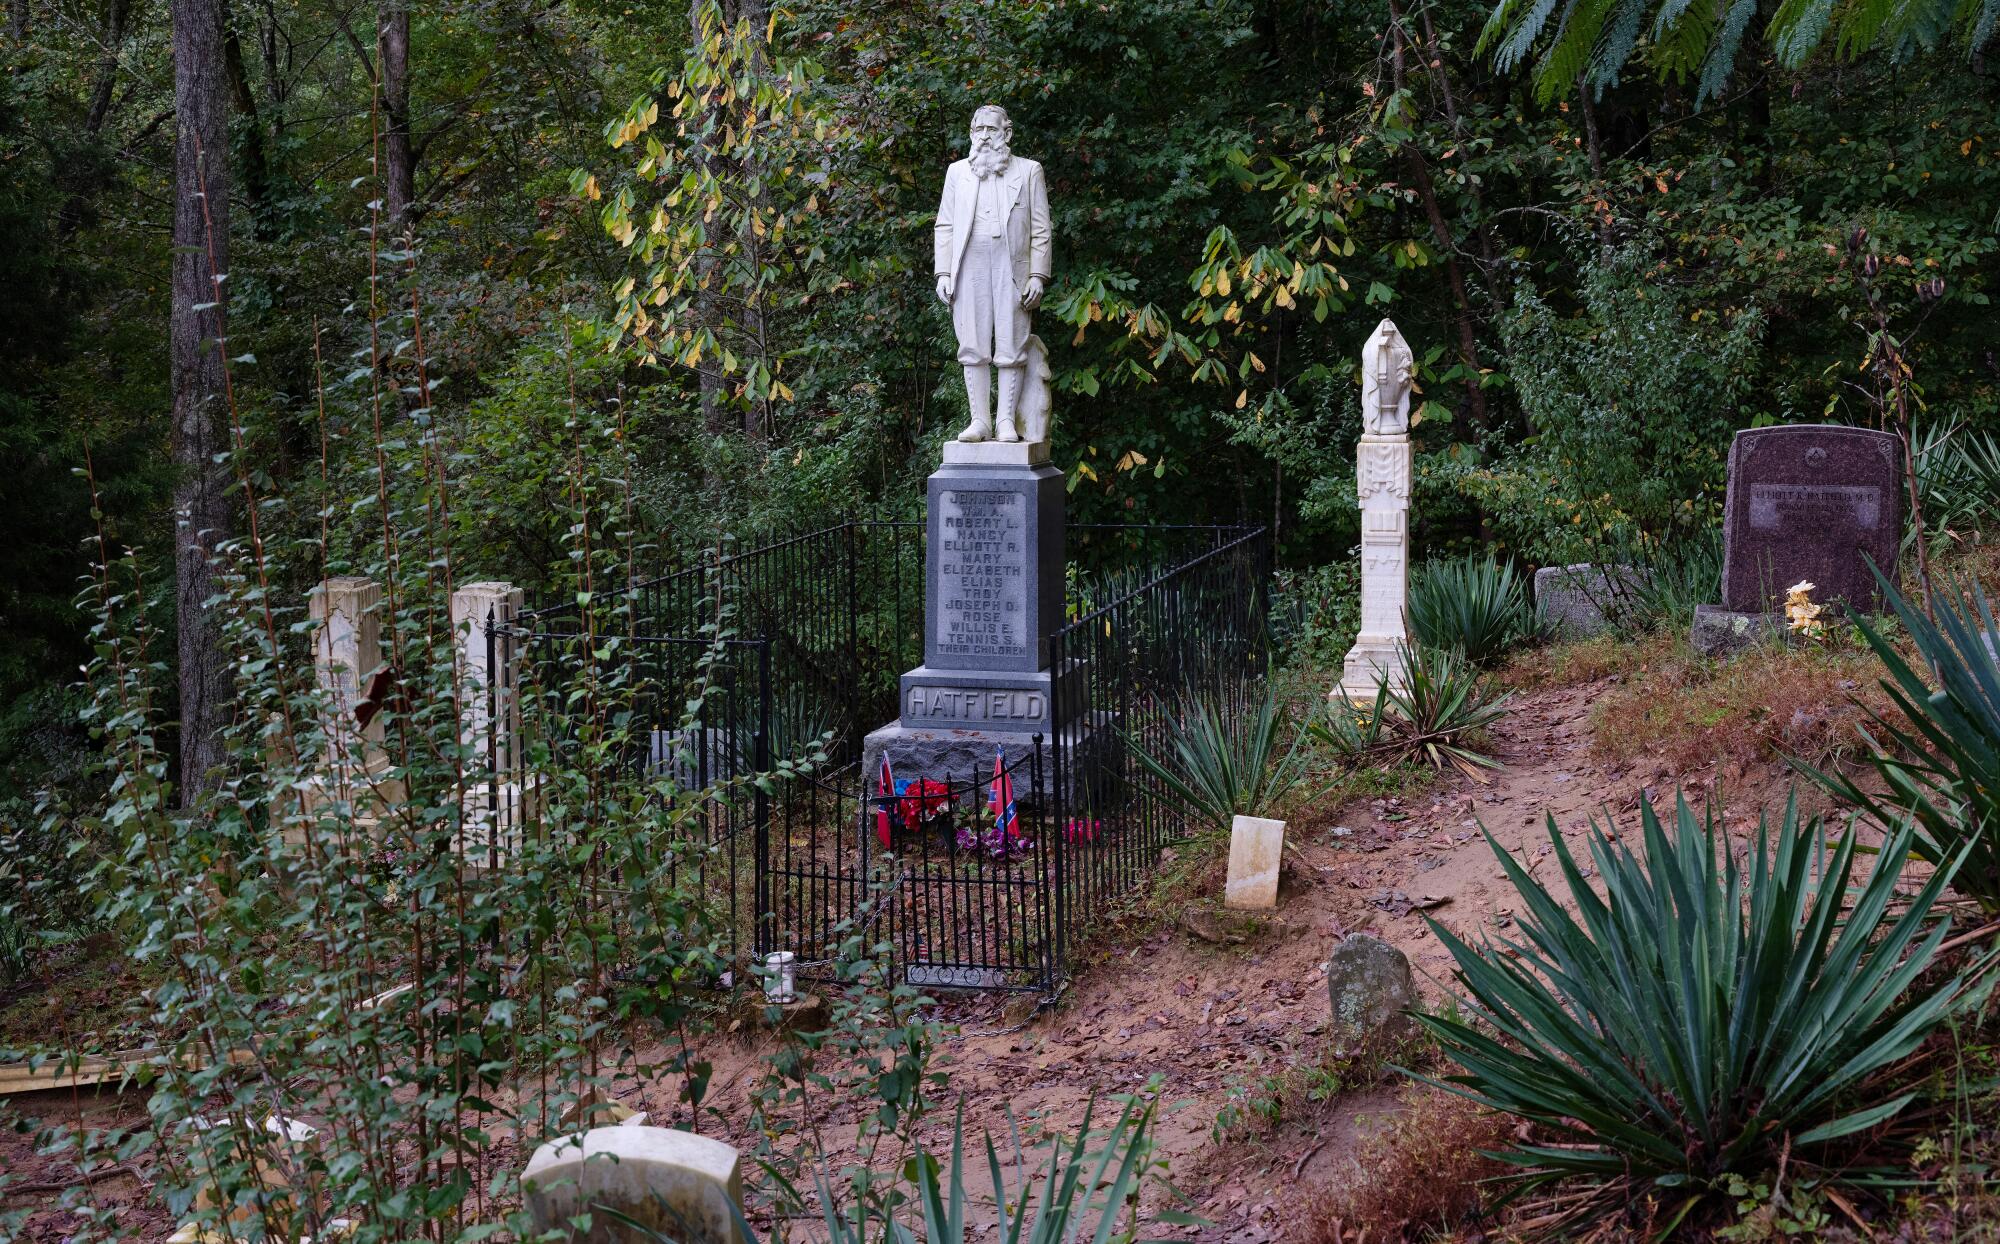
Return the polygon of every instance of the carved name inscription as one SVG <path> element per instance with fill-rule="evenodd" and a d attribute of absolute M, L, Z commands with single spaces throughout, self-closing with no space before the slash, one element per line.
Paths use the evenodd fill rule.
<path fill-rule="evenodd" d="M 1027 558 L 1026 495 L 1007 491 L 945 490 L 939 494 L 939 547 L 936 551 L 938 607 L 932 620 L 936 650 L 940 655 L 1016 657 L 1027 652 L 1026 583 Z"/>
<path fill-rule="evenodd" d="M 1788 526 L 1814 532 L 1828 520 L 1870 531 L 1879 528 L 1881 518 L 1881 489 L 1873 485 L 1760 484 L 1750 486 L 1749 517 L 1752 529 L 1775 530 Z"/>
<path fill-rule="evenodd" d="M 1047 717 L 1045 697 L 1038 691 L 1014 689 L 959 688 L 935 686 L 917 686 L 909 689 L 903 720 L 909 722 L 937 719 L 968 721 L 1008 721 L 1039 722 Z"/>

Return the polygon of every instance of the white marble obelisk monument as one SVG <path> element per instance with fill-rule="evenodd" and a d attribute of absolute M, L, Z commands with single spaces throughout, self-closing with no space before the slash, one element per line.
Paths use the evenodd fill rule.
<path fill-rule="evenodd" d="M 1405 621 L 1409 556 L 1409 523 L 1413 456 L 1409 436 L 1409 403 L 1413 374 L 1413 354 L 1392 321 L 1383 319 L 1362 350 L 1362 410 L 1364 429 L 1357 448 L 1357 493 L 1360 510 L 1361 615 L 1358 639 L 1344 659 L 1341 689 L 1352 700 L 1374 700 L 1385 676 L 1392 691 L 1406 687 L 1403 653 L 1408 642 Z"/>

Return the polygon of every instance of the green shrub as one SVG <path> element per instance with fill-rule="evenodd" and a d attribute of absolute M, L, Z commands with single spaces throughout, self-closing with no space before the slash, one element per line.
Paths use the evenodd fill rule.
<path fill-rule="evenodd" d="M 1535 619 L 1523 581 L 1517 576 L 1512 562 L 1498 562 L 1491 554 L 1474 554 L 1462 559 L 1428 561 L 1414 576 L 1408 593 L 1407 616 L 1410 632 L 1420 647 L 1458 650 L 1475 663 L 1487 661 L 1514 643 L 1535 633 Z"/>
<path fill-rule="evenodd" d="M 1930 597 L 1935 620 L 1903 596 L 1878 570 L 1885 597 L 1922 658 L 1923 668 L 1914 667 L 1873 622 L 1855 613 L 1853 622 L 1889 673 L 1881 683 L 1905 721 L 1866 709 L 1884 741 L 1864 730 L 1872 765 L 1888 792 L 1865 789 L 1844 774 L 1804 768 L 1822 787 L 1859 806 L 1884 825 L 1913 816 L 1917 824 L 1915 852 L 1937 866 L 1963 858 L 1956 887 L 1991 913 L 2000 907 L 2000 723 L 2000 665 L 1990 644 L 2000 635 L 1989 599 L 1975 582 L 1966 588 L 1948 581 Z"/>
<path fill-rule="evenodd" d="M 1828 851 L 1818 817 L 1801 824 L 1794 800 L 1775 829 L 1762 819 L 1747 859 L 1741 864 L 1711 811 L 1702 819 L 1679 797 L 1671 833 L 1649 805 L 1642 805 L 1643 854 L 1612 840 L 1593 822 L 1589 852 L 1605 893 L 1600 899 L 1549 817 L 1551 847 L 1577 909 L 1576 914 L 1487 835 L 1519 896 L 1519 936 L 1473 947 L 1433 920 L 1430 927 L 1451 952 L 1470 1001 L 1463 1017 L 1417 1015 L 1462 1070 L 1446 1087 L 1533 1123 L 1537 1136 L 1506 1154 L 1530 1185 L 1575 1175 L 1604 1183 L 1598 1207 L 1616 1207 L 1660 1189 L 1671 1215 L 1684 1215 L 1726 1174 L 1758 1175 L 1783 1160 L 1812 1164 L 1834 1144 L 1893 1118 L 1915 1095 L 1892 1072 L 1955 1007 L 1962 977 L 1911 992 L 1945 940 L 1949 923 L 1931 915 L 1954 870 L 1949 862 L 1905 900 L 1896 890 L 1915 837 L 1908 825 L 1890 832 L 1865 879 L 1853 874 L 1858 845 L 1852 826 Z"/>
<path fill-rule="evenodd" d="M 1126 740 L 1139 764 L 1165 786 L 1168 797 L 1197 818 L 1217 828 L 1227 828 L 1235 814 L 1263 816 L 1302 779 L 1310 755 L 1305 748 L 1308 726 L 1295 731 L 1288 746 L 1281 744 L 1285 715 L 1274 688 L 1266 682 L 1262 698 L 1242 720 L 1225 705 L 1193 692 L 1182 695 L 1168 739 L 1170 749 L 1157 754 L 1140 738 L 1127 733 Z"/>
<path fill-rule="evenodd" d="M 1273 649 L 1284 662 L 1324 668 L 1338 666 L 1357 635 L 1359 623 L 1359 560 L 1350 558 L 1302 570 L 1277 570 L 1273 576 L 1269 611 Z"/>
<path fill-rule="evenodd" d="M 1542 565 L 1594 560 L 1599 545 L 1669 545 L 1716 525 L 1726 493 L 1726 451 L 1734 432 L 1748 425 L 1769 393 L 1757 384 L 1766 317 L 1754 306 L 1720 316 L 1676 282 L 1661 279 L 1657 260 L 1641 244 L 1582 265 L 1576 304 L 1522 285 L 1509 311 L 1497 317 L 1506 363 L 1533 434 L 1492 460 L 1468 461 L 1458 469 L 1456 485 L 1482 505 L 1491 527 L 1525 558 Z"/>
<path fill-rule="evenodd" d="M 1421 758 L 1438 769 L 1450 764 L 1473 777 L 1483 768 L 1498 768 L 1498 761 L 1474 748 L 1479 736 L 1503 715 L 1510 693 L 1490 696 L 1485 682 L 1461 655 L 1453 650 L 1416 648 L 1402 651 L 1408 687 L 1398 690 L 1379 678 L 1373 706 L 1359 706 L 1342 692 L 1342 703 L 1307 728 L 1312 737 L 1339 756 L 1354 763 L 1391 765 Z"/>

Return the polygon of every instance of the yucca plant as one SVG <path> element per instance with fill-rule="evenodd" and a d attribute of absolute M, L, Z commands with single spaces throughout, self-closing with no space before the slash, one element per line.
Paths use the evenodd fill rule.
<path fill-rule="evenodd" d="M 1989 599 L 1976 583 L 1965 587 L 1946 579 L 1930 598 L 1934 619 L 1903 596 L 1877 568 L 1875 572 L 1887 600 L 1918 651 L 1925 668 L 1919 670 L 1866 618 L 1854 613 L 1853 622 L 1890 675 L 1881 682 L 1905 721 L 1898 722 L 1870 708 L 1869 715 L 1882 739 L 1863 728 L 1871 765 L 1888 791 L 1865 789 L 1845 774 L 1799 766 L 1826 789 L 1860 807 L 1884 825 L 1913 817 L 1918 825 L 1915 854 L 1936 866 L 1963 858 L 1956 888 L 1990 912 L 2000 911 L 2000 737 L 2000 665 L 1993 648 L 2000 635 Z"/>
<path fill-rule="evenodd" d="M 1989 434 L 1977 433 L 1959 424 L 1935 420 L 1912 430 L 1910 449 L 1928 540 L 1937 542 L 1974 529 L 2000 506 L 2000 444 Z M 1913 549 L 1919 534 L 1913 521 L 1906 521 L 1902 547 L 1906 555 Z"/>
<path fill-rule="evenodd" d="M 816 1177 L 825 1239 L 831 1244 L 961 1244 L 973 1239 L 996 1240 L 1004 1244 L 1063 1244 L 1134 1239 L 1139 1189 L 1152 1164 L 1151 1107 L 1128 1101 L 1115 1124 L 1100 1137 L 1090 1132 L 1096 1102 L 1088 1103 L 1077 1138 L 1070 1142 L 1057 1135 L 1048 1142 L 1048 1158 L 1034 1181 L 1024 1180 L 1010 1197 L 1000 1156 L 990 1135 L 985 1138 L 985 1165 L 992 1184 L 991 1211 L 998 1219 L 991 1224 L 971 1221 L 966 1183 L 963 1106 L 954 1125 L 949 1171 L 941 1181 L 941 1164 L 920 1146 L 902 1173 L 915 1181 L 915 1200 L 924 1221 L 921 1236 L 899 1217 L 902 1196 L 854 1196 L 844 1208 L 824 1171 Z M 675 1244 L 682 1237 L 658 1231 L 617 1210 L 599 1211 L 660 1244 Z M 1187 1226 L 1208 1226 L 1200 1217 L 1166 1208 L 1153 1216 L 1157 1222 Z M 799 1204 L 797 1190 L 779 1173 L 770 1172 L 782 1196 Z M 742 1240 L 754 1244 L 756 1234 L 738 1211 L 737 1227 Z M 886 1182 L 865 1178 L 858 1187 L 881 1189 Z"/>
<path fill-rule="evenodd" d="M 1684 538 L 1676 545 L 1652 549 L 1643 559 L 1643 572 L 1626 578 L 1627 590 L 1616 611 L 1606 611 L 1620 629 L 1633 635 L 1669 627 L 1685 627 L 1698 605 L 1720 600 L 1723 551 L 1720 529 L 1712 529 L 1703 534 Z"/>
<path fill-rule="evenodd" d="M 1141 739 L 1129 733 L 1124 737 L 1141 767 L 1163 784 L 1167 796 L 1191 815 L 1217 828 L 1227 828 L 1235 815 L 1265 816 L 1302 778 L 1311 755 L 1305 747 L 1307 726 L 1292 730 L 1289 743 L 1285 742 L 1286 714 L 1268 681 L 1249 714 L 1239 717 L 1213 698 L 1190 692 L 1181 696 L 1168 737 L 1169 748 L 1157 754 Z"/>
<path fill-rule="evenodd" d="M 1602 1181 L 1597 1208 L 1621 1206 L 1656 1189 L 1665 1190 L 1669 1216 L 1686 1215 L 1724 1174 L 1759 1176 L 1787 1155 L 1796 1179 L 1837 1144 L 1893 1118 L 1915 1095 L 1894 1073 L 1962 997 L 1962 976 L 1913 992 L 1948 934 L 1932 909 L 1956 870 L 1949 860 L 1906 898 L 1897 891 L 1915 837 L 1907 822 L 1891 830 L 1866 877 L 1856 877 L 1857 840 L 1852 826 L 1829 851 L 1818 817 L 1801 824 L 1794 799 L 1774 830 L 1764 818 L 1741 864 L 1710 807 L 1703 817 L 1677 796 L 1671 833 L 1648 802 L 1640 807 L 1643 854 L 1591 825 L 1590 857 L 1603 882 L 1601 899 L 1550 817 L 1550 845 L 1576 913 L 1487 835 L 1519 897 L 1518 936 L 1472 946 L 1434 920 L 1429 925 L 1450 952 L 1469 999 L 1461 1014 L 1416 1014 L 1460 1069 L 1443 1087 L 1534 1124 L 1537 1138 L 1502 1155 L 1520 1167 L 1526 1188 L 1567 1176 Z"/>
<path fill-rule="evenodd" d="M 1386 676 L 1378 678 L 1376 697 L 1371 705 L 1357 704 L 1343 689 L 1325 717 L 1308 725 L 1308 735 L 1344 759 L 1364 763 L 1400 763 L 1418 758 L 1440 769 L 1448 764 L 1477 779 L 1480 770 L 1500 767 L 1497 760 L 1476 747 L 1480 735 L 1505 714 L 1509 693 L 1491 696 L 1483 679 L 1457 651 L 1419 648 L 1399 650 L 1406 686 L 1397 689 Z"/>
<path fill-rule="evenodd" d="M 1473 554 L 1463 559 L 1428 561 L 1413 577 L 1408 593 L 1406 615 L 1411 635 L 1421 647 L 1457 649 L 1475 663 L 1484 662 L 1535 631 L 1535 617 L 1523 582 L 1516 574 L 1512 561 L 1502 563 L 1489 554 Z"/>

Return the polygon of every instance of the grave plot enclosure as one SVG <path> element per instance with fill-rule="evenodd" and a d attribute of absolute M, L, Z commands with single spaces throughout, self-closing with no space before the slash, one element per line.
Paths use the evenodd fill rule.
<path fill-rule="evenodd" d="M 1008 541 L 1034 537 L 1007 523 L 1007 500 L 974 489 L 939 506 L 948 570 L 942 587 L 957 594 L 925 622 L 925 530 L 921 524 L 853 522 L 735 552 L 724 549 L 626 591 L 615 610 L 617 645 L 592 641 L 573 602 L 487 621 L 493 668 L 518 649 L 518 699 L 550 748 L 586 747 L 586 729 L 564 715 L 579 677 L 624 680 L 638 716 L 607 761 L 659 776 L 664 799 L 706 801 L 662 833 L 705 835 L 704 850 L 687 854 L 737 964 L 789 949 L 810 978 L 852 921 L 893 946 L 899 972 L 918 985 L 1052 990 L 1080 926 L 1141 875 L 1164 844 L 1193 830 L 1129 755 L 1128 737 L 1164 751 L 1173 722 L 1192 698 L 1241 714 L 1266 672 L 1268 543 L 1261 528 L 1070 526 L 1068 574 L 1059 556 L 1040 568 L 1066 599 L 1006 608 Z M 913 695 L 938 696 L 941 716 L 958 721 L 1017 709 L 1038 719 L 1015 748 L 968 752 L 917 777 L 861 762 L 862 739 Z M 1001 676 L 1032 665 L 1052 670 L 1050 692 L 1031 707 L 991 701 L 1023 692 L 900 686 L 898 677 L 942 646 L 961 644 Z M 1029 609 L 1047 610 L 1046 653 L 1020 652 L 1007 627 Z M 805 772 L 759 781 L 781 761 L 817 757 Z"/>

